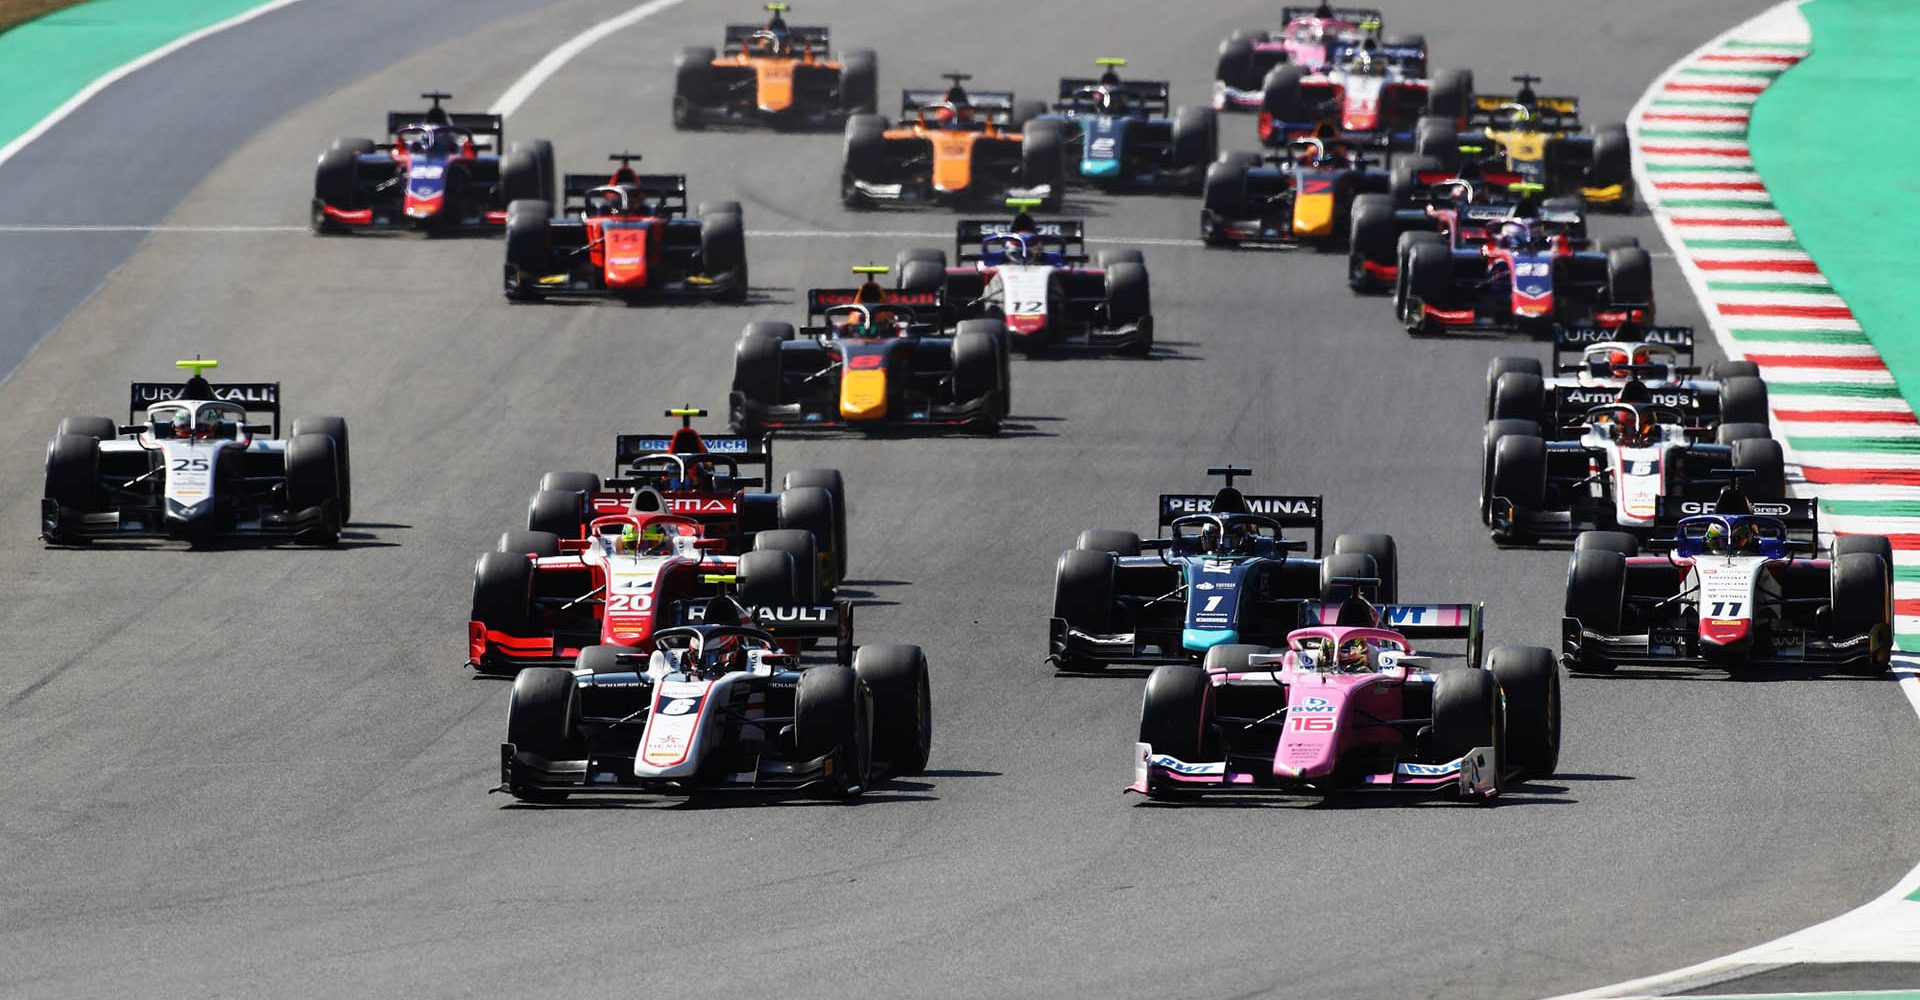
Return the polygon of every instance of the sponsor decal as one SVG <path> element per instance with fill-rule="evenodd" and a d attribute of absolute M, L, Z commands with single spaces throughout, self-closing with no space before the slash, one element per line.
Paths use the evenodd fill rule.
<path fill-rule="evenodd" d="M 663 705 L 661 709 L 662 714 L 675 716 L 686 714 L 695 710 L 699 701 L 694 698 L 674 698 Z"/>
<path fill-rule="evenodd" d="M 415 164 L 410 168 L 408 176 L 413 179 L 438 179 L 442 177 L 445 171 L 443 166 L 435 164 Z"/>
<path fill-rule="evenodd" d="M 1432 765 L 1416 763 L 1403 763 L 1398 766 L 1399 773 L 1411 776 L 1443 776 L 1456 773 L 1458 769 L 1458 763 L 1451 763 L 1443 765 Z"/>
<path fill-rule="evenodd" d="M 1148 757 L 1148 764 L 1181 774 L 1198 775 L 1215 775 L 1224 773 L 1225 766 L 1224 762 L 1204 763 L 1190 763 L 1162 754 L 1153 754 Z"/>
<path fill-rule="evenodd" d="M 1308 696 L 1301 705 L 1289 709 L 1289 713 L 1332 713 L 1335 709 L 1331 702 L 1326 699 L 1315 696 Z"/>
<path fill-rule="evenodd" d="M 1318 514 L 1318 505 L 1313 497 L 1276 497 L 1246 496 L 1245 499 L 1249 512 L 1268 515 L 1314 516 Z M 1167 515 L 1176 515 L 1212 512 L 1212 497 L 1202 496 L 1164 496 L 1163 501 L 1163 512 Z"/>
<path fill-rule="evenodd" d="M 1223 573 L 1230 574 L 1233 570 L 1234 564 L 1229 561 L 1209 559 L 1201 560 L 1200 568 L 1203 573 Z"/>
<path fill-rule="evenodd" d="M 667 506 L 671 512 L 689 514 L 720 513 L 731 513 L 734 509 L 732 501 L 727 499 L 710 498 L 669 497 Z"/>
<path fill-rule="evenodd" d="M 661 696 L 666 699 L 677 698 L 697 698 L 706 694 L 707 684 L 699 682 L 669 682 L 661 686 Z"/>
<path fill-rule="evenodd" d="M 1563 401 L 1570 404 L 1588 406 L 1614 402 L 1619 390 L 1615 388 L 1569 388 L 1563 389 Z M 1655 390 L 1650 392 L 1651 402 L 1656 405 L 1678 408 L 1692 407 L 1696 402 L 1693 392 L 1682 390 Z"/>
<path fill-rule="evenodd" d="M 1208 581 L 1203 581 L 1194 585 L 1194 589 L 1204 591 L 1209 591 L 1215 589 L 1216 585 L 1212 582 Z"/>
<path fill-rule="evenodd" d="M 1795 507 L 1787 503 L 1764 501 L 1752 501 L 1753 513 L 1762 516 L 1783 517 L 1792 516 Z M 1688 500 L 1679 502 L 1679 513 L 1684 516 L 1714 513 L 1715 501 Z"/>
<path fill-rule="evenodd" d="M 277 403 L 277 385 L 269 383 L 256 384 L 232 384 L 211 386 L 213 396 L 216 400 L 237 403 L 257 403 L 272 404 Z M 141 404 L 181 399 L 185 386 L 149 383 L 135 383 L 134 388 L 134 398 Z"/>

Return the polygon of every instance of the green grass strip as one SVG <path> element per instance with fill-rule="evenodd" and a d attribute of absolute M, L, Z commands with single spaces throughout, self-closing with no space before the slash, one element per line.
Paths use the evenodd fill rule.
<path fill-rule="evenodd" d="M 1740 341 L 1811 344 L 1862 344 L 1870 342 L 1864 332 L 1843 330 L 1799 330 L 1742 328 L 1729 331 L 1734 340 Z"/>
<path fill-rule="evenodd" d="M 1824 436 L 1789 436 L 1788 441 L 1795 449 L 1826 452 L 1867 452 L 1889 454 L 1920 454 L 1920 437 Z"/>
<path fill-rule="evenodd" d="M 1849 500 L 1821 499 L 1820 506 L 1823 511 L 1836 515 L 1870 517 L 1920 517 L 1920 501 L 1896 500 Z M 1919 572 L 1920 567 L 1914 567 Z"/>
<path fill-rule="evenodd" d="M 1770 396 L 1789 396 L 1806 395 L 1829 396 L 1848 398 L 1875 398 L 1879 399 L 1900 398 L 1899 390 L 1895 385 L 1883 383 L 1830 382 L 1769 382 L 1768 389 Z"/>

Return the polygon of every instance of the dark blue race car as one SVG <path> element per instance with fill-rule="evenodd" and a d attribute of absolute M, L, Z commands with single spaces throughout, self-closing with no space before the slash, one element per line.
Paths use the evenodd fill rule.
<path fill-rule="evenodd" d="M 383 229 L 417 229 L 433 232 L 469 231 L 498 232 L 506 227 L 508 203 L 519 198 L 553 201 L 555 182 L 552 145 L 547 140 L 530 140 L 503 149 L 504 118 L 499 115 L 449 112 L 440 103 L 451 95 L 434 91 L 421 96 L 433 102 L 425 112 L 388 112 L 386 142 L 357 137 L 338 138 L 318 159 L 310 218 L 315 233 L 335 233 Z"/>
<path fill-rule="evenodd" d="M 1182 106 L 1170 114 L 1170 84 L 1164 81 L 1120 80 L 1116 68 L 1126 65 L 1125 59 L 1105 58 L 1096 61 L 1104 69 L 1098 78 L 1062 78 L 1053 111 L 1041 118 L 1066 123 L 1066 153 L 1072 164 L 1066 175 L 1103 188 L 1144 188 L 1199 192 L 1207 166 L 1215 159 L 1219 140 L 1215 112 L 1207 106 Z"/>
<path fill-rule="evenodd" d="M 1212 647 L 1235 644 L 1282 644 L 1290 630 L 1318 621 L 1319 612 L 1359 590 L 1376 600 L 1391 603 L 1397 596 L 1397 549 L 1390 534 L 1339 535 L 1330 554 L 1322 555 L 1323 525 L 1321 496 L 1248 496 L 1232 485 L 1234 477 L 1250 475 L 1249 470 L 1229 467 L 1208 470 L 1228 483 L 1212 495 L 1164 494 L 1159 497 L 1158 526 L 1168 529 L 1167 537 L 1143 540 L 1130 531 L 1102 529 L 1085 530 L 1057 563 L 1053 613 L 1049 625 L 1049 659 L 1063 670 L 1096 670 L 1113 663 L 1198 663 Z M 1310 530 L 1311 540 L 1285 537 L 1289 529 Z"/>

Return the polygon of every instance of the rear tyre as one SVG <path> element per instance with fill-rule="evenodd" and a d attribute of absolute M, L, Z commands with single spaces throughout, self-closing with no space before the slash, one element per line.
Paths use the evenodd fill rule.
<path fill-rule="evenodd" d="M 1638 556 L 1640 551 L 1638 539 L 1630 533 L 1615 531 L 1594 531 L 1583 531 L 1576 537 L 1573 549 L 1575 553 L 1590 551 L 1612 552 L 1628 558 Z"/>
<path fill-rule="evenodd" d="M 501 160 L 496 204 L 502 206 L 511 205 L 514 201 L 533 200 L 551 200 L 545 188 L 539 158 L 536 152 L 517 143 Z"/>
<path fill-rule="evenodd" d="M 1783 450 L 1779 441 L 1763 438 L 1750 438 L 1733 442 L 1731 455 L 1733 467 L 1751 469 L 1754 474 L 1743 479 L 1742 488 L 1749 498 L 1755 500 L 1778 500 L 1786 497 L 1786 482 Z"/>
<path fill-rule="evenodd" d="M 1349 586 L 1338 581 L 1350 579 L 1373 579 L 1379 581 L 1378 587 L 1384 587 L 1386 582 L 1379 567 L 1371 555 L 1361 552 L 1331 553 L 1320 562 L 1320 601 L 1334 604 L 1345 599 L 1351 592 Z M 1379 598 L 1377 588 L 1369 601 L 1376 603 L 1385 603 Z"/>
<path fill-rule="evenodd" d="M 700 128 L 699 111 L 713 104 L 712 87 L 712 64 L 717 55 L 712 47 L 688 47 L 681 50 L 675 57 L 675 85 L 671 105 L 673 124 L 678 129 Z"/>
<path fill-rule="evenodd" d="M 748 403 L 763 406 L 771 406 L 780 402 L 782 341 L 770 337 L 750 334 L 741 337 L 736 343 L 732 387 L 733 392 L 741 394 Z"/>
<path fill-rule="evenodd" d="M 1389 193 L 1395 207 L 1414 207 L 1417 198 L 1427 193 L 1432 186 L 1422 181 L 1422 176 L 1453 173 L 1446 162 L 1432 155 L 1416 155 L 1397 157 L 1389 172 Z"/>
<path fill-rule="evenodd" d="M 801 592 L 798 569 L 792 555 L 786 551 L 767 549 L 742 553 L 736 568 L 736 600 L 748 609 L 760 608 L 791 607 L 799 603 Z"/>
<path fill-rule="evenodd" d="M 1215 111 L 1211 107 L 1195 106 L 1182 106 L 1176 109 L 1171 131 L 1171 150 L 1173 165 L 1176 169 L 1191 169 L 1198 173 L 1215 159 L 1218 151 L 1218 129 Z"/>
<path fill-rule="evenodd" d="M 1247 176 L 1250 166 L 1242 161 L 1224 159 L 1207 166 L 1202 186 L 1201 236 L 1206 245 L 1225 246 L 1231 243 L 1224 227 L 1225 221 L 1243 218 L 1250 214 L 1247 204 Z"/>
<path fill-rule="evenodd" d="M 929 671 L 924 653 L 920 646 L 899 644 L 868 644 L 856 650 L 852 669 L 870 690 L 873 702 L 873 755 L 888 762 L 892 774 L 907 776 L 924 772 L 930 753 L 932 726 Z"/>
<path fill-rule="evenodd" d="M 877 109 L 877 54 L 872 50 L 859 49 L 845 52 L 841 59 L 841 77 L 840 92 L 842 109 L 849 114 L 873 114 Z"/>
<path fill-rule="evenodd" d="M 1392 535 L 1381 533 L 1352 533 L 1339 535 L 1334 542 L 1333 550 L 1334 554 L 1364 554 L 1372 559 L 1380 581 L 1377 599 L 1379 603 L 1391 604 L 1398 601 L 1397 572 L 1397 546 Z"/>
<path fill-rule="evenodd" d="M 1519 771 L 1519 780 L 1550 777 L 1557 768 L 1560 746 L 1561 681 L 1559 668 L 1551 651 L 1538 646 L 1500 646 L 1488 654 L 1488 669 L 1496 679 L 1504 704 L 1506 749 L 1509 763 Z"/>
<path fill-rule="evenodd" d="M 580 760 L 587 756 L 585 741 L 579 733 L 580 714 L 577 682 L 571 670 L 554 667 L 533 667 L 519 672 L 510 699 L 507 740 L 519 751 L 551 761 Z M 511 786 L 507 790 L 519 801 L 543 804 L 563 803 L 570 793 Z"/>
<path fill-rule="evenodd" d="M 1607 251 L 1608 294 L 1613 304 L 1651 305 L 1653 301 L 1652 274 L 1650 256 L 1643 247 L 1623 247 Z"/>
<path fill-rule="evenodd" d="M 1489 419 L 1504 420 L 1523 420 L 1538 424 L 1542 422 L 1546 405 L 1546 392 L 1543 376 L 1522 370 L 1505 373 L 1494 380 Z"/>
<path fill-rule="evenodd" d="M 577 539 L 581 537 L 585 520 L 583 496 L 579 493 L 569 490 L 540 489 L 533 493 L 528 503 L 527 518 L 527 530 L 551 533 L 562 539 Z"/>
<path fill-rule="evenodd" d="M 1424 311 L 1416 308 L 1416 304 L 1438 308 L 1444 308 L 1452 294 L 1451 253 L 1447 247 L 1438 243 L 1417 242 L 1410 245 L 1406 263 L 1406 299 L 1401 305 L 1402 319 L 1410 333 L 1425 333 L 1427 323 Z"/>
<path fill-rule="evenodd" d="M 1893 582 L 1892 575 L 1893 560 L 1891 542 L 1885 535 L 1840 535 L 1835 537 L 1831 549 L 1830 557 L 1836 561 L 1844 555 L 1856 553 L 1869 553 L 1879 556 L 1888 570 L 1887 584 L 1891 588 Z"/>
<path fill-rule="evenodd" d="M 115 440 L 118 436 L 118 425 L 110 418 L 94 416 L 70 416 L 62 419 L 56 430 L 56 435 L 74 434 L 107 441 Z M 299 427 L 300 423 L 296 422 L 295 426 Z"/>
<path fill-rule="evenodd" d="M 1449 173 L 1459 170 L 1461 156 L 1458 132 L 1453 117 L 1427 116 L 1417 121 L 1413 151 L 1416 157 L 1428 158 Z"/>
<path fill-rule="evenodd" d="M 1474 78 L 1471 69 L 1444 70 L 1432 77 L 1425 114 L 1449 118 L 1458 123 L 1463 120 L 1472 103 L 1474 88 Z"/>
<path fill-rule="evenodd" d="M 559 536 L 549 532 L 520 529 L 511 529 L 500 534 L 495 548 L 495 552 L 532 556 L 541 558 L 559 555 Z"/>
<path fill-rule="evenodd" d="M 1142 551 L 1140 538 L 1134 532 L 1116 529 L 1088 529 L 1081 532 L 1077 537 L 1074 548 L 1080 550 L 1110 553 L 1117 556 L 1138 556 Z"/>
<path fill-rule="evenodd" d="M 816 537 L 812 531 L 795 528 L 759 532 L 755 537 L 753 552 L 774 552 L 787 554 L 793 569 L 793 590 L 797 603 L 811 605 L 819 604 L 823 590 L 818 573 L 820 562 Z"/>
<path fill-rule="evenodd" d="M 1525 374 L 1541 378 L 1544 392 L 1543 368 L 1538 359 L 1528 357 L 1500 356 L 1491 360 L 1488 367 L 1486 379 L 1487 391 L 1487 420 L 1497 419 L 1496 410 L 1497 389 L 1500 378 L 1508 373 Z"/>
<path fill-rule="evenodd" d="M 783 478 L 782 491 L 789 491 L 810 488 L 824 489 L 830 496 L 833 510 L 831 538 L 825 540 L 825 544 L 830 548 L 835 569 L 834 574 L 837 583 L 845 580 L 848 566 L 847 547 L 847 524 L 848 512 L 846 487 L 840 469 L 808 468 L 791 471 Z"/>
<path fill-rule="evenodd" d="M 917 247 L 897 251 L 894 263 L 894 271 L 897 276 L 903 275 L 908 264 L 917 261 L 928 261 L 937 263 L 943 271 L 946 267 L 949 259 L 945 251 L 939 248 Z"/>
<path fill-rule="evenodd" d="M 1634 183 L 1631 168 L 1631 153 L 1630 140 L 1625 126 L 1617 124 L 1603 128 L 1596 133 L 1592 145 L 1589 172 L 1589 187 L 1604 187 L 1619 184 L 1623 192 L 1619 201 L 1604 204 L 1609 210 L 1623 212 L 1630 211 L 1634 203 Z"/>
<path fill-rule="evenodd" d="M 329 220 L 320 206 L 349 210 L 358 208 L 358 156 L 362 153 L 358 143 L 365 142 L 371 147 L 371 140 L 338 139 L 334 146 L 321 154 L 315 172 L 314 196 L 315 202 L 311 224 L 315 233 L 329 233 L 342 231 L 343 227 Z"/>
<path fill-rule="evenodd" d="M 1715 440 L 1717 444 L 1729 445 L 1738 441 L 1770 438 L 1770 426 L 1763 422 L 1734 422 L 1720 424 L 1715 430 Z"/>
<path fill-rule="evenodd" d="M 1236 90 L 1253 90 L 1261 84 L 1254 52 L 1254 43 L 1251 37 L 1237 36 L 1219 43 L 1215 79 Z"/>
<path fill-rule="evenodd" d="M 899 272 L 899 290 L 911 292 L 942 292 L 946 286 L 947 273 L 944 261 L 916 260 L 906 262 Z"/>
<path fill-rule="evenodd" d="M 1269 145 L 1283 145 L 1287 142 L 1286 131 L 1282 126 L 1288 124 L 1304 124 L 1307 119 L 1307 110 L 1303 99 L 1301 83 L 1307 73 L 1304 67 L 1293 65 L 1279 65 L 1269 71 L 1262 83 L 1261 111 L 1272 122 L 1272 129 L 1261 135 L 1262 141 Z"/>
<path fill-rule="evenodd" d="M 598 475 L 590 472 L 578 471 L 549 471 L 542 476 L 537 487 L 541 491 L 551 490 L 575 493 L 596 493 L 601 491 L 602 483 Z"/>
<path fill-rule="evenodd" d="M 1769 420 L 1768 390 L 1765 382 L 1758 377 L 1736 376 L 1723 380 L 1720 387 L 1720 418 L 1723 423 L 1755 423 L 1765 425 Z"/>
<path fill-rule="evenodd" d="M 1760 377 L 1760 370 L 1756 363 L 1743 360 L 1722 360 L 1709 364 L 1706 374 L 1710 380 L 1723 381 L 1737 377 Z"/>
<path fill-rule="evenodd" d="M 1029 124 L 1022 132 L 1022 176 L 1025 184 L 1030 187 L 1048 186 L 1048 193 L 1043 199 L 1043 208 L 1050 211 L 1058 211 L 1064 194 L 1064 140 L 1061 122 L 1042 121 Z"/>
<path fill-rule="evenodd" d="M 1145 263 L 1143 251 L 1135 248 L 1100 250 L 1095 258 L 1098 266 L 1104 269 L 1123 263 L 1137 264 L 1144 267 Z"/>

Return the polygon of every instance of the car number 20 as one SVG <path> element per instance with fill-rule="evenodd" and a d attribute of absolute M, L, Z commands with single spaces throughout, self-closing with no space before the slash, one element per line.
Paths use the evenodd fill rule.
<path fill-rule="evenodd" d="M 651 610 L 652 594 L 647 592 L 630 594 L 618 593 L 609 596 L 606 603 L 605 610 L 610 613 L 645 613 Z"/>

